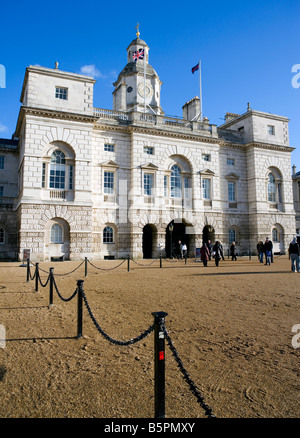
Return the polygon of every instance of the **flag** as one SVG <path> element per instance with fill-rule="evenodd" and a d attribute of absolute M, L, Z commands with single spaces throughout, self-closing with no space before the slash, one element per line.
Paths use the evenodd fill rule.
<path fill-rule="evenodd" d="M 193 74 L 195 74 L 193 73 L 199 69 L 199 68 L 199 63 L 191 69 Z"/>
<path fill-rule="evenodd" d="M 140 48 L 139 50 L 133 53 L 133 59 L 135 62 L 140 59 L 143 59 L 144 57 L 144 49 L 142 49 Z"/>

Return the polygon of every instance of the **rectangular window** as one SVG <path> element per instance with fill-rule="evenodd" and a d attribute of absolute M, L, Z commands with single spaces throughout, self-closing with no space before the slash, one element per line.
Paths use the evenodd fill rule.
<path fill-rule="evenodd" d="M 234 166 L 235 162 L 235 160 L 231 158 L 227 158 L 227 165 L 232 166 Z"/>
<path fill-rule="evenodd" d="M 275 135 L 275 126 L 271 125 L 268 125 L 267 130 L 268 128 L 268 134 L 271 135 Z"/>
<path fill-rule="evenodd" d="M 168 195 L 168 178 L 165 174 L 164 176 L 164 197 L 167 197 Z"/>
<path fill-rule="evenodd" d="M 0 156 L 0 170 L 3 170 L 4 168 L 4 156 Z"/>
<path fill-rule="evenodd" d="M 69 168 L 69 190 L 73 190 L 73 165 L 70 165 Z"/>
<path fill-rule="evenodd" d="M 211 155 L 209 154 L 202 154 L 202 159 L 205 161 L 210 162 L 211 160 Z"/>
<path fill-rule="evenodd" d="M 187 177 L 184 177 L 184 198 L 189 199 L 193 198 L 192 197 L 191 182 L 191 178 Z"/>
<path fill-rule="evenodd" d="M 0 186 L 0 197 L 3 197 L 4 195 L 4 187 L 2 186 Z"/>
<path fill-rule="evenodd" d="M 67 88 L 57 87 L 56 86 L 55 93 L 55 98 L 61 99 L 63 100 L 67 100 L 68 98 L 68 90 Z"/>
<path fill-rule="evenodd" d="M 107 194 L 113 194 L 114 192 L 114 172 L 105 171 L 104 174 L 104 193 Z"/>
<path fill-rule="evenodd" d="M 149 155 L 154 155 L 154 149 L 153 147 L 145 146 L 144 147 L 144 153 L 148 154 Z"/>
<path fill-rule="evenodd" d="M 229 202 L 236 202 L 235 183 L 236 182 L 230 182 L 229 180 L 228 185 L 228 198 Z"/>
<path fill-rule="evenodd" d="M 211 183 L 210 179 L 204 178 L 202 181 L 203 199 L 211 200 Z"/>
<path fill-rule="evenodd" d="M 114 152 L 115 148 L 114 144 L 104 144 L 104 151 L 113 152 Z"/>
<path fill-rule="evenodd" d="M 149 196 L 151 196 L 152 192 L 154 179 L 154 175 L 152 174 L 144 174 L 144 195 Z"/>
<path fill-rule="evenodd" d="M 46 187 L 45 186 L 46 169 L 46 163 L 42 163 L 42 188 Z"/>

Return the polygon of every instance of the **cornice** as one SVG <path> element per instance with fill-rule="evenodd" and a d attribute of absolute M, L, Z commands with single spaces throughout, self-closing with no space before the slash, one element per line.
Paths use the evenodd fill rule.
<path fill-rule="evenodd" d="M 259 142 L 250 142 L 245 145 L 245 149 L 247 150 L 251 149 L 256 148 L 264 149 L 281 151 L 286 152 L 291 152 L 295 150 L 296 149 L 290 146 L 279 145 L 267 143 Z"/>

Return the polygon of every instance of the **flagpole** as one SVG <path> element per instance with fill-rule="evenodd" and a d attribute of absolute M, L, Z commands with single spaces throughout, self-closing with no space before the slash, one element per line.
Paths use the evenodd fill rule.
<path fill-rule="evenodd" d="M 144 48 L 144 113 L 146 113 L 146 51 Z"/>
<path fill-rule="evenodd" d="M 200 122 L 202 122 L 203 115 L 202 114 L 202 92 L 201 75 L 201 60 L 199 60 L 199 78 L 200 94 Z"/>

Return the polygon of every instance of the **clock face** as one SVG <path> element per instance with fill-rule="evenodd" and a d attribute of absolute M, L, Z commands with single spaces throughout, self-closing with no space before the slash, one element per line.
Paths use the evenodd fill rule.
<path fill-rule="evenodd" d="M 151 97 L 151 96 L 153 92 L 152 86 L 150 84 L 146 84 L 145 88 L 146 90 L 144 94 L 144 83 L 142 82 L 138 84 L 138 92 L 141 97 L 145 97 L 147 98 Z"/>

